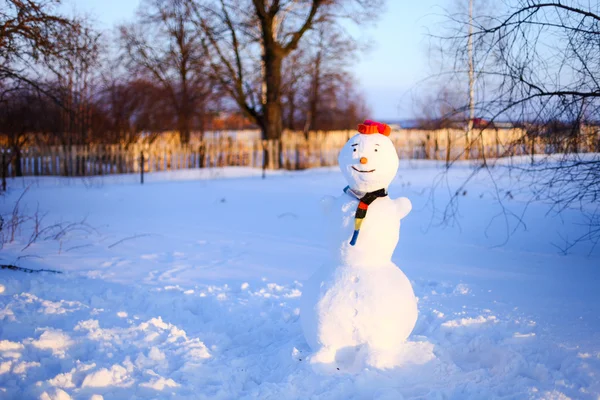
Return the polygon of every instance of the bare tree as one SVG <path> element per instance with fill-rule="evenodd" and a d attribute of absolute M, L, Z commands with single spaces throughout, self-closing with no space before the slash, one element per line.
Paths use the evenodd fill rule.
<path fill-rule="evenodd" d="M 358 43 L 340 31 L 339 27 L 320 24 L 310 31 L 297 50 L 284 60 L 282 79 L 282 102 L 284 117 L 284 126 L 290 129 L 301 128 L 307 136 L 310 130 L 329 130 L 353 128 L 368 112 L 365 107 L 363 96 L 356 92 L 356 80 L 349 69 L 359 50 Z"/>
<path fill-rule="evenodd" d="M 102 88 L 98 95 L 97 101 L 105 118 L 105 140 L 109 143 L 120 143 L 128 146 L 137 142 L 140 138 L 142 130 L 153 132 L 161 130 L 168 126 L 165 121 L 172 122 L 171 114 L 164 111 L 169 109 L 169 104 L 165 104 L 164 89 L 157 87 L 150 82 L 142 80 L 130 81 L 125 77 L 109 75 L 103 77 Z"/>
<path fill-rule="evenodd" d="M 92 67 L 90 54 L 97 54 L 95 43 L 97 36 L 91 28 L 87 27 L 84 20 L 64 17 L 56 10 L 61 0 L 6 0 L 0 12 L 0 86 L 4 95 L 0 101 L 5 102 L 3 111 L 2 132 L 8 139 L 10 158 L 14 166 L 14 173 L 21 175 L 20 162 L 22 149 L 34 139 L 39 139 L 50 131 L 62 135 L 64 129 L 56 129 L 55 110 L 60 109 L 64 116 L 64 120 L 77 121 L 80 135 L 85 136 L 84 121 L 88 121 L 91 97 L 91 93 L 86 76 Z M 63 80 L 66 71 L 70 71 L 69 78 L 72 83 L 75 76 L 83 84 L 76 88 L 71 85 L 68 96 L 64 92 L 65 85 L 58 85 L 48 79 L 52 72 Z"/>
<path fill-rule="evenodd" d="M 37 83 L 35 73 L 41 65 L 45 65 L 49 59 L 60 57 L 65 48 L 63 43 L 60 39 L 64 29 L 69 29 L 75 26 L 74 22 L 56 13 L 56 7 L 60 4 L 60 0 L 5 0 L 0 13 L 0 86 L 6 88 L 13 81 L 23 82 L 42 90 L 44 89 Z"/>
<path fill-rule="evenodd" d="M 295 130 L 299 129 L 299 125 L 302 118 L 300 114 L 304 114 L 304 110 L 302 106 L 304 91 L 306 84 L 306 79 L 309 66 L 305 52 L 301 48 L 285 59 L 283 64 L 282 79 L 282 108 L 284 128 Z"/>
<path fill-rule="evenodd" d="M 574 0 L 564 1 L 520 0 L 506 4 L 491 15 L 476 14 L 471 21 L 466 13 L 449 14 L 449 21 L 454 30 L 444 38 L 447 52 L 453 62 L 448 74 L 466 74 L 464 59 L 468 41 L 472 42 L 474 49 L 474 71 L 481 93 L 475 105 L 476 112 L 491 122 L 504 118 L 523 128 L 524 134 L 507 147 L 505 155 L 528 154 L 529 162 L 518 160 L 510 167 L 528 178 L 527 190 L 533 191 L 535 199 L 550 201 L 558 213 L 568 208 L 578 208 L 588 217 L 590 230 L 579 239 L 589 239 L 596 243 L 600 240 L 600 209 L 597 205 L 600 197 L 600 139 L 600 3 Z"/>
<path fill-rule="evenodd" d="M 323 26 L 324 30 L 330 29 L 345 19 L 368 20 L 381 5 L 381 1 L 366 2 L 355 0 L 316 0 L 301 2 L 292 0 L 284 1 L 251 0 L 239 1 L 215 0 L 207 2 L 194 1 L 197 25 L 207 34 L 207 48 L 211 51 L 213 68 L 222 86 L 238 105 L 261 129 L 263 139 L 280 139 L 283 128 L 282 92 L 284 84 L 282 73 L 285 61 L 298 47 L 309 31 L 317 26 Z"/>
<path fill-rule="evenodd" d="M 188 0 L 144 0 L 139 8 L 137 22 L 120 27 L 122 46 L 130 65 L 138 72 L 164 87 L 176 116 L 176 123 L 182 143 L 188 143 L 195 116 L 198 121 L 197 125 L 203 133 L 208 104 L 215 90 L 207 69 L 209 65 L 203 44 L 202 32 L 192 24 L 192 10 Z"/>
<path fill-rule="evenodd" d="M 309 90 L 307 98 L 308 108 L 306 115 L 305 132 L 314 129 L 334 129 L 339 127 L 337 119 L 343 113 L 347 111 L 343 109 L 341 96 L 348 95 L 343 88 L 353 87 L 353 78 L 348 69 L 358 52 L 357 43 L 346 35 L 339 27 L 320 23 L 308 38 L 307 49 L 310 55 L 309 62 Z"/>
<path fill-rule="evenodd" d="M 23 84 L 18 87 L 14 86 L 12 91 L 4 96 L 4 103 L 0 109 L 0 130 L 6 139 L 8 154 L 4 161 L 6 165 L 13 163 L 13 173 L 17 176 L 22 176 L 21 163 L 21 159 L 23 148 L 29 143 L 31 130 L 38 128 L 39 119 L 35 118 L 40 116 L 40 112 L 34 112 L 40 109 L 41 102 L 38 96 L 33 89 Z"/>
<path fill-rule="evenodd" d="M 39 87 L 29 70 L 40 60 L 60 52 L 55 42 L 57 32 L 63 26 L 69 25 L 69 21 L 52 14 L 54 4 L 50 4 L 31 1 L 19 1 L 13 0 L 5 2 L 0 13 L 0 89 L 2 93 L 0 100 L 0 128 L 6 139 L 7 152 L 3 154 L 3 163 L 2 167 L 4 172 L 8 164 L 13 163 L 16 174 L 21 176 L 20 161 L 22 148 L 28 141 L 27 133 L 30 126 L 25 119 L 31 105 L 29 100 L 34 96 L 26 86 Z"/>
<path fill-rule="evenodd" d="M 98 76 L 97 71 L 100 67 L 100 56 L 103 51 L 100 34 L 91 27 L 90 21 L 78 17 L 73 25 L 62 29 L 59 41 L 63 50 L 59 56 L 50 57 L 46 66 L 53 75 L 47 90 L 58 100 L 61 111 L 61 123 L 54 133 L 57 142 L 64 146 L 69 146 L 75 144 L 85 144 L 90 142 L 92 133 L 92 119 L 94 104 L 94 98 Z"/>
<path fill-rule="evenodd" d="M 415 97 L 416 117 L 416 126 L 421 129 L 428 130 L 444 130 L 446 137 L 445 159 L 446 165 L 448 168 L 458 155 L 453 154 L 454 140 L 453 134 L 459 129 L 464 128 L 464 122 L 468 118 L 465 106 L 467 103 L 466 97 L 461 89 L 451 83 L 442 84 L 438 83 L 430 92 L 421 86 L 419 94 Z M 437 151 L 438 144 L 436 137 L 435 147 Z"/>

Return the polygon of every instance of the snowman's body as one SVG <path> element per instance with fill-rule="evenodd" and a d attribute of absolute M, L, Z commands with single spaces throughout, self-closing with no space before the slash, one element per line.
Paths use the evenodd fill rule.
<path fill-rule="evenodd" d="M 355 214 L 360 201 L 351 194 L 344 194 L 328 204 L 329 247 L 332 251 L 330 260 L 305 283 L 302 297 L 301 320 L 305 337 L 311 348 L 317 352 L 312 360 L 331 364 L 350 349 L 362 349 L 368 360 L 383 354 L 388 355 L 399 352 L 413 329 L 417 318 L 417 305 L 411 284 L 405 274 L 390 260 L 399 239 L 400 221 L 412 208 L 407 198 L 391 199 L 387 196 L 378 198 L 368 206 L 367 214 L 362 223 L 356 243 L 351 246 L 350 241 L 355 228 Z M 358 194 L 387 187 L 395 175 L 398 165 L 397 155 L 388 138 L 382 135 L 357 135 L 345 145 L 351 150 L 340 153 L 340 166 L 347 169 L 346 176 L 351 186 Z M 352 174 L 362 174 L 354 161 L 365 158 L 366 154 L 373 160 L 378 156 L 387 161 L 375 166 L 369 178 L 376 182 L 356 182 Z M 374 174 L 379 170 L 386 173 Z M 374 148 L 379 149 L 375 155 Z"/>

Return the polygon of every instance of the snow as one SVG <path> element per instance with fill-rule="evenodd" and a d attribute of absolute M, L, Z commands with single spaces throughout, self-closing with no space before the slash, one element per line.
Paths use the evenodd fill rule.
<path fill-rule="evenodd" d="M 309 356 L 309 361 L 319 369 L 333 369 L 359 370 L 367 366 L 389 369 L 403 364 L 406 357 L 404 343 L 414 328 L 418 316 L 417 303 L 411 284 L 405 274 L 390 260 L 399 240 L 400 222 L 412 209 L 411 201 L 406 198 L 392 199 L 388 196 L 376 198 L 372 203 L 358 200 L 366 197 L 365 191 L 387 190 L 396 175 L 399 162 L 393 143 L 385 136 L 378 134 L 360 134 L 349 139 L 340 153 L 339 164 L 350 190 L 331 202 L 325 217 L 330 222 L 329 235 L 333 238 L 327 245 L 332 254 L 304 285 L 301 303 L 301 324 L 306 341 L 316 354 Z M 358 216 L 359 204 L 368 204 L 364 218 Z"/>
<path fill-rule="evenodd" d="M 71 396 L 66 392 L 58 388 L 51 390 L 52 395 L 47 392 L 42 393 L 41 397 L 40 395 L 40 400 L 72 400 Z"/>
<path fill-rule="evenodd" d="M 72 341 L 69 335 L 60 330 L 51 329 L 44 330 L 42 327 L 43 332 L 37 340 L 32 340 L 30 343 L 32 346 L 38 349 L 44 349 L 52 351 L 53 355 L 54 355 L 60 358 L 64 357 L 67 349 L 72 345 Z"/>
<path fill-rule="evenodd" d="M 134 383 L 129 376 L 126 368 L 120 365 L 114 365 L 109 369 L 103 368 L 90 374 L 85 377 L 81 385 L 82 388 L 91 387 L 104 387 L 117 386 L 126 387 L 130 386 Z"/>
<path fill-rule="evenodd" d="M 349 139 L 341 150 L 338 158 L 338 162 L 342 173 L 349 184 L 350 182 L 352 188 L 361 192 L 371 192 L 383 188 L 387 188 L 396 175 L 399 164 L 398 156 L 395 148 L 392 142 L 388 137 L 381 134 L 358 134 Z"/>
<path fill-rule="evenodd" d="M 319 201 L 324 195 L 338 196 L 346 181 L 336 168 L 270 175 L 263 181 L 258 175 L 225 169 L 226 179 L 181 179 L 150 176 L 143 187 L 133 178 L 96 178 L 91 186 L 79 178 L 8 181 L 12 191 L 0 200 L 1 213 L 9 212 L 25 184 L 34 183 L 22 200 L 24 212 L 45 212 L 44 224 L 85 221 L 85 229 L 74 230 L 59 239 L 40 240 L 22 251 L 30 236 L 24 228 L 17 242 L 0 249 L 0 261 L 25 267 L 61 270 L 64 274 L 32 274 L 0 270 L 0 399 L 120 399 L 135 398 L 212 399 L 430 399 L 528 398 L 533 399 L 597 399 L 600 394 L 600 291 L 599 249 L 582 242 L 565 255 L 559 251 L 564 237 L 576 237 L 587 229 L 578 211 L 567 210 L 558 218 L 542 203 L 526 203 L 518 193 L 501 205 L 517 216 L 527 207 L 522 224 L 504 213 L 484 176 L 470 181 L 460 199 L 456 224 L 439 227 L 432 203 L 443 208 L 450 190 L 429 191 L 432 183 L 441 180 L 439 165 L 427 162 L 402 162 L 399 174 L 390 187 L 390 197 L 410 197 L 414 209 L 402 221 L 401 239 L 391 260 L 407 275 L 418 299 L 419 319 L 393 369 L 364 368 L 316 371 L 306 361 L 311 352 L 300 327 L 300 302 L 305 282 L 323 263 L 328 253 Z M 472 171 L 461 165 L 442 180 L 455 189 Z M 500 190 L 510 190 L 509 182 L 499 181 Z M 506 242 L 506 232 L 514 232 Z"/>
<path fill-rule="evenodd" d="M 24 347 L 22 344 L 13 342 L 6 340 L 1 340 L 0 343 L 0 352 L 4 352 L 3 353 L 16 350 L 20 350 Z"/>
<path fill-rule="evenodd" d="M 405 275 L 393 263 L 360 266 L 335 265 L 330 268 L 324 267 L 307 282 L 301 301 L 301 321 L 306 341 L 317 353 L 309 358 L 312 364 L 329 364 L 317 367 L 323 370 L 341 368 L 348 370 L 362 369 L 365 365 L 380 368 L 392 368 L 405 362 L 404 342 L 414 328 L 417 318 L 417 306 L 412 287 Z"/>
<path fill-rule="evenodd" d="M 170 379 L 166 379 L 162 377 L 157 377 L 159 378 L 155 378 L 148 382 L 141 383 L 140 386 L 150 388 L 160 392 L 161 391 L 162 391 L 166 388 L 174 388 L 180 386 L 174 380 Z"/>

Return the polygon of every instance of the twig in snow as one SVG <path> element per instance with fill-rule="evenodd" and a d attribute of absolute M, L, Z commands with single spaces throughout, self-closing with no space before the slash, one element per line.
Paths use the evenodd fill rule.
<path fill-rule="evenodd" d="M 23 272 L 28 273 L 34 273 L 47 272 L 57 274 L 62 274 L 63 272 L 55 270 L 47 269 L 31 269 L 12 265 L 8 265 L 0 264 L 0 269 L 5 269 Z"/>
<path fill-rule="evenodd" d="M 124 238 L 108 246 L 108 248 L 112 248 L 123 242 L 143 237 L 152 236 L 151 234 L 139 234 L 141 235 L 136 235 Z"/>
<path fill-rule="evenodd" d="M 279 219 L 287 217 L 290 217 L 296 219 L 298 218 L 297 214 L 296 214 L 292 212 L 285 212 L 285 213 L 278 215 L 278 217 Z"/>
<path fill-rule="evenodd" d="M 82 245 L 74 246 L 64 250 L 65 253 L 70 251 L 78 249 L 87 247 L 91 247 L 93 245 L 91 244 L 86 244 Z"/>

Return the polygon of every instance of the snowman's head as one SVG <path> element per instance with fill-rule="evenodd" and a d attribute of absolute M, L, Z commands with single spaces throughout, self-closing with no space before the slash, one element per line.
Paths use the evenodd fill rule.
<path fill-rule="evenodd" d="M 387 189 L 397 173 L 399 162 L 398 155 L 392 142 L 389 138 L 390 126 L 368 120 L 358 126 L 358 130 L 360 133 L 349 139 L 341 151 L 338 159 L 341 170 L 351 188 L 361 192 L 370 192 L 384 188 Z"/>

